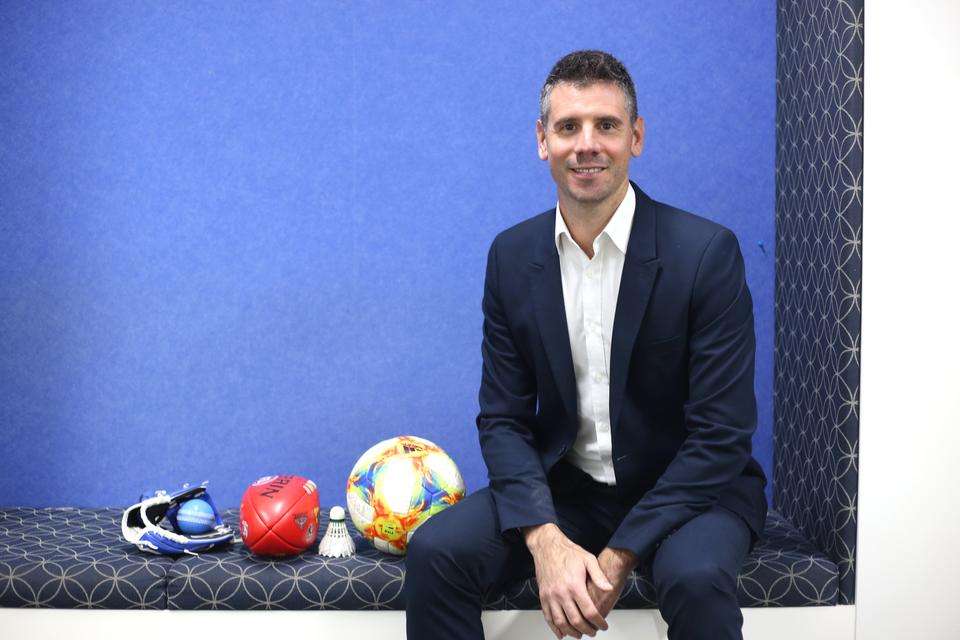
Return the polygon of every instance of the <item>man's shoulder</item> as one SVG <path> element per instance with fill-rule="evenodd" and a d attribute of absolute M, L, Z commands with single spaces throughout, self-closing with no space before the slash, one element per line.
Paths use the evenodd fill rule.
<path fill-rule="evenodd" d="M 679 248 L 688 251 L 701 250 L 720 234 L 736 237 L 729 228 L 707 217 L 648 197 L 641 190 L 638 200 L 638 215 L 653 216 L 656 239 L 659 249 L 669 250 Z M 556 206 L 521 221 L 497 234 L 492 244 L 501 253 L 511 255 L 529 252 L 538 246 L 538 242 L 548 242 L 552 239 L 555 226 Z"/>
<path fill-rule="evenodd" d="M 661 246 L 667 246 L 678 243 L 691 248 L 702 246 L 709 243 L 714 237 L 721 233 L 734 234 L 731 230 L 722 224 L 701 215 L 667 204 L 659 202 L 654 202 L 657 220 L 657 229 Z"/>
<path fill-rule="evenodd" d="M 555 207 L 547 210 L 526 219 L 498 233 L 493 241 L 493 245 L 503 252 L 512 253 L 519 251 L 529 251 L 535 246 L 537 242 L 552 236 L 555 222 Z"/>

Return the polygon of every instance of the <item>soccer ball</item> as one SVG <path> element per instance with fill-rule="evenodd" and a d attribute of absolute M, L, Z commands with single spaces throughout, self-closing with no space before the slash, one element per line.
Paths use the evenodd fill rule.
<path fill-rule="evenodd" d="M 357 530 L 379 550 L 396 555 L 405 555 L 408 541 L 416 529 L 432 515 L 459 501 L 466 494 L 463 480 L 454 462 L 440 447 L 428 440 L 413 436 L 400 436 L 379 442 L 364 453 L 354 466 L 348 478 L 346 500 L 351 518 Z"/>

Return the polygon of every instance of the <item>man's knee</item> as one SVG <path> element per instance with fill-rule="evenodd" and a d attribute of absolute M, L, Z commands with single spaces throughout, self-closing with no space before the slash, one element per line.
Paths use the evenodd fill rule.
<path fill-rule="evenodd" d="M 442 540 L 443 527 L 437 527 L 431 519 L 416 529 L 408 540 L 405 564 L 405 590 L 408 608 L 415 608 L 417 602 L 423 603 L 438 592 L 445 591 L 447 587 L 444 577 L 451 572 L 451 565 L 446 562 L 442 552 L 444 546 Z"/>
<path fill-rule="evenodd" d="M 477 598 L 487 589 L 496 572 L 497 554 L 484 556 L 483 548 L 489 549 L 489 544 L 484 542 L 478 530 L 465 526 L 471 514 L 469 509 L 456 512 L 458 505 L 454 505 L 446 510 L 435 515 L 414 531 L 408 542 L 406 564 L 406 590 L 408 598 L 420 598 L 424 602 L 437 595 L 448 594 L 453 591 L 463 594 L 474 594 Z"/>
<path fill-rule="evenodd" d="M 406 567 L 407 572 L 426 567 L 431 560 L 437 558 L 445 547 L 443 540 L 444 533 L 442 526 L 437 526 L 435 519 L 431 518 L 418 527 L 409 538 L 407 546 Z"/>
<path fill-rule="evenodd" d="M 433 516 L 416 529 L 408 540 L 406 566 L 406 571 L 441 571 L 463 566 L 469 563 L 471 556 L 476 553 L 477 542 L 457 533 L 461 527 L 453 521 L 460 515 L 454 511 L 458 505 L 453 505 L 446 510 Z"/>

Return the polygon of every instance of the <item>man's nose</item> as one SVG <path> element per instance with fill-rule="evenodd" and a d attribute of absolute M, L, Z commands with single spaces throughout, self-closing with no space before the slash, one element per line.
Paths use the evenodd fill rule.
<path fill-rule="evenodd" d="M 582 128 L 577 138 L 574 150 L 577 154 L 594 154 L 598 152 L 598 141 L 597 133 L 593 127 L 588 125 Z"/>

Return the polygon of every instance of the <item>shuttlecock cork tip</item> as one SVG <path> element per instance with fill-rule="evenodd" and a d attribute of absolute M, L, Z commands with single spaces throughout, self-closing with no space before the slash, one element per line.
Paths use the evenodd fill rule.
<path fill-rule="evenodd" d="M 335 506 L 331 508 L 329 516 L 331 521 L 344 520 L 345 514 L 344 509 L 340 506 Z"/>

